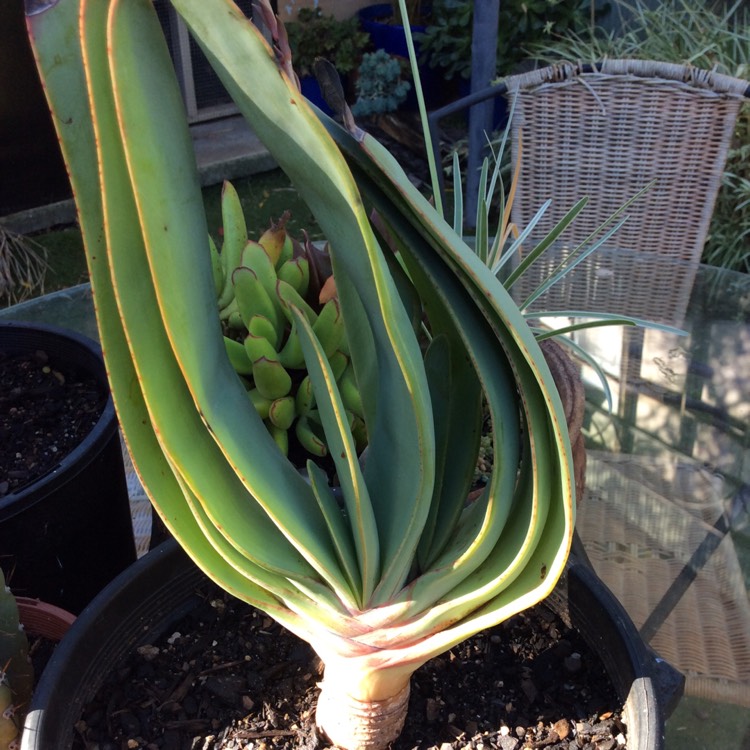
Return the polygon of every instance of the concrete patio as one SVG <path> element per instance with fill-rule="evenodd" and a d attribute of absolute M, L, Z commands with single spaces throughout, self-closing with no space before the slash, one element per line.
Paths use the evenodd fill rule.
<path fill-rule="evenodd" d="M 192 124 L 191 131 L 202 186 L 212 185 L 227 179 L 235 179 L 276 168 L 276 163 L 240 115 Z M 0 223 L 8 230 L 23 234 L 39 231 L 54 226 L 75 223 L 75 209 L 74 202 L 70 199 L 0 217 Z"/>

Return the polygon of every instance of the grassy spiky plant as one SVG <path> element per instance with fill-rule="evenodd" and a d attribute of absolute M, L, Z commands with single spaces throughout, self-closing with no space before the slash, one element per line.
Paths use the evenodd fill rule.
<path fill-rule="evenodd" d="M 0 226 L 0 304 L 10 305 L 20 302 L 29 297 L 43 292 L 45 275 L 47 268 L 47 254 L 45 249 L 31 239 Z"/>

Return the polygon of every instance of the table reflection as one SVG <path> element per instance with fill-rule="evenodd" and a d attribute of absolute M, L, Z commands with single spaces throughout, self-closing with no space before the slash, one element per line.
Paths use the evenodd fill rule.
<path fill-rule="evenodd" d="M 686 675 L 685 700 L 668 725 L 667 748 L 750 748 L 750 602 L 747 595 L 750 571 L 750 277 L 654 256 L 601 250 L 529 308 L 538 312 L 588 310 L 625 314 L 681 328 L 685 333 L 626 327 L 589 329 L 570 334 L 576 343 L 593 356 L 604 371 L 613 397 L 610 411 L 599 376 L 584 363 L 582 373 L 587 389 L 587 489 L 578 510 L 577 528 L 594 568 L 620 599 L 644 637 L 658 653 Z M 557 250 L 513 292 L 520 303 L 565 255 L 565 249 Z M 725 738 L 711 721 L 730 717 L 734 732 Z M 549 317 L 546 321 L 560 326 L 559 319 Z"/>

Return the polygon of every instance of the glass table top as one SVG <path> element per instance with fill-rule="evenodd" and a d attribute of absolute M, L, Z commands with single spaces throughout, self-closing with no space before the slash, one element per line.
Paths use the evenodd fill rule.
<path fill-rule="evenodd" d="M 578 504 L 577 529 L 594 568 L 621 601 L 653 650 L 686 675 L 685 695 L 667 724 L 667 750 L 698 749 L 746 750 L 750 745 L 750 397 L 750 276 L 669 260 L 600 252 L 534 306 L 540 311 L 610 309 L 673 326 L 685 332 L 617 326 L 578 331 L 572 335 L 576 343 L 593 355 L 606 375 L 611 394 L 611 409 L 596 371 L 584 364 L 581 371 L 587 390 L 586 438 L 587 442 L 586 491 Z M 93 338 L 97 337 L 90 288 L 83 285 L 0 311 L 0 318 L 48 322 L 72 328 Z M 536 282 L 530 277 L 513 292 L 523 299 Z"/>
<path fill-rule="evenodd" d="M 571 338 L 594 358 L 605 373 L 612 397 L 609 405 L 599 376 L 590 365 L 581 368 L 588 395 L 585 429 L 587 452 L 586 490 L 579 502 L 576 527 L 593 567 L 621 601 L 651 648 L 686 675 L 685 695 L 667 725 L 667 749 L 750 748 L 750 364 L 750 276 L 646 254 L 599 251 L 530 308 L 542 311 L 596 310 L 633 316 L 681 329 L 683 333 L 652 328 L 606 327 L 575 332 Z M 517 298 L 522 300 L 549 270 L 541 268 L 521 285 Z M 573 315 L 563 318 L 565 324 L 579 320 Z M 551 267 L 561 258 L 553 256 L 547 261 Z"/>

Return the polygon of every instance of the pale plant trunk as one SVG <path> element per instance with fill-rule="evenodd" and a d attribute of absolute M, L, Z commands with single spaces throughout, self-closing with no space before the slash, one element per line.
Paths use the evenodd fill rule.
<path fill-rule="evenodd" d="M 380 700 L 360 700 L 349 694 L 347 681 L 339 675 L 338 679 L 325 679 L 321 684 L 316 713 L 316 723 L 334 745 L 345 750 L 383 750 L 401 734 L 407 714 L 410 688 L 408 682 L 393 696 Z"/>
<path fill-rule="evenodd" d="M 399 661 L 386 649 L 363 644 L 356 638 L 344 638 L 334 649 L 326 648 L 321 643 L 313 644 L 324 665 L 324 670 L 316 712 L 316 724 L 334 745 L 345 750 L 384 750 L 400 735 L 407 715 L 411 675 L 422 662 Z"/>

